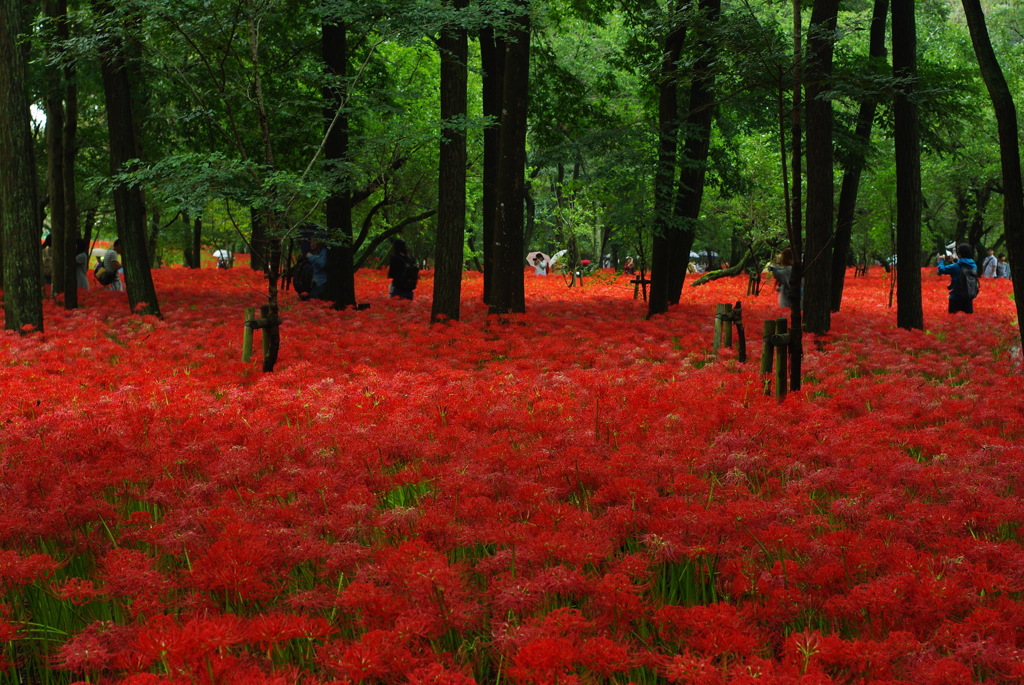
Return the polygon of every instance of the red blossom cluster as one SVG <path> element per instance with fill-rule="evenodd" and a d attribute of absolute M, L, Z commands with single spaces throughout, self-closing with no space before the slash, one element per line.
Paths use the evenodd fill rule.
<path fill-rule="evenodd" d="M 356 313 L 284 295 L 281 358 L 273 375 L 240 360 L 243 307 L 259 304 L 261 275 L 239 268 L 155 271 L 164 319 L 128 314 L 123 293 L 92 289 L 75 312 L 47 303 L 45 334 L 5 333 L 0 345 L 0 682 L 205 683 L 657 683 L 902 681 L 932 683 L 1024 681 L 1024 553 L 1020 529 L 1024 478 L 1024 379 L 1009 282 L 987 280 L 973 316 L 945 314 L 945 279 L 924 273 L 926 332 L 898 330 L 883 270 L 850 280 L 831 335 L 806 341 L 803 388 L 780 403 L 767 396 L 755 362 L 740 365 L 733 350 L 711 355 L 714 304 L 742 300 L 751 358 L 758 358 L 762 321 L 784 315 L 770 293 L 745 298 L 746 280 L 724 279 L 691 289 L 669 314 L 647 322 L 627 278 L 604 272 L 571 290 L 559 279 L 527 277 L 527 314 L 497 319 L 480 302 L 481 278 L 466 274 L 461 321 L 429 326 L 431 274 L 425 273 L 414 301 L 389 301 L 383 272 L 360 271 L 356 294 L 372 307 Z"/>

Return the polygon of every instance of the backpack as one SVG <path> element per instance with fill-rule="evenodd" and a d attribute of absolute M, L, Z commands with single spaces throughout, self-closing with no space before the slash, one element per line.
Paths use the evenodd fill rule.
<path fill-rule="evenodd" d="M 306 257 L 302 256 L 297 261 L 290 271 L 291 273 L 292 285 L 295 291 L 301 298 L 306 299 L 313 288 L 313 270 L 312 265 Z"/>
<path fill-rule="evenodd" d="M 103 286 L 107 286 L 113 283 L 117 276 L 116 272 L 107 271 L 104 266 L 102 261 L 99 261 L 94 270 L 94 275 L 99 284 Z"/>
<path fill-rule="evenodd" d="M 980 284 L 976 268 L 961 265 L 959 278 L 955 282 L 953 293 L 958 299 L 965 300 L 971 300 L 975 299 L 980 291 Z"/>

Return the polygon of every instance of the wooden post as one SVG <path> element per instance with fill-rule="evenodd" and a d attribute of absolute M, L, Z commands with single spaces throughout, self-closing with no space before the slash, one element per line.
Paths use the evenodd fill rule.
<path fill-rule="evenodd" d="M 738 361 L 744 364 L 747 360 L 746 345 L 745 330 L 742 318 L 742 301 L 737 301 L 733 308 L 732 316 L 732 320 L 735 324 L 738 337 Z"/>
<path fill-rule="evenodd" d="M 261 335 L 263 359 L 266 360 L 270 353 L 270 338 L 269 331 L 263 330 Z M 271 322 L 271 309 L 269 305 L 261 305 L 261 317 L 264 322 Z"/>
<path fill-rule="evenodd" d="M 249 362 L 251 358 L 253 342 L 253 329 L 249 324 L 255 317 L 255 307 L 247 307 L 245 311 L 243 334 L 243 339 L 242 362 Z"/>
<path fill-rule="evenodd" d="M 716 312 L 714 324 L 713 353 L 717 355 L 722 343 L 723 337 L 723 330 L 726 324 L 725 318 L 731 309 L 731 305 L 725 304 L 718 304 L 716 307 Z"/>
<path fill-rule="evenodd" d="M 733 335 L 733 305 L 726 304 L 723 316 L 723 337 L 722 344 L 727 348 L 733 348 L 733 343 L 732 339 Z"/>
<path fill-rule="evenodd" d="M 773 360 L 774 346 L 773 341 L 776 330 L 776 320 L 765 320 L 764 325 L 763 344 L 761 353 L 760 370 L 762 377 L 766 377 L 772 374 L 773 368 Z M 764 378 L 764 394 L 767 395 L 771 392 L 769 379 Z"/>
<path fill-rule="evenodd" d="M 773 340 L 776 330 L 776 320 L 764 320 L 763 345 L 761 355 L 761 360 L 760 371 L 761 375 L 767 375 L 772 373 L 773 365 Z"/>
<path fill-rule="evenodd" d="M 775 395 L 777 399 L 781 400 L 785 398 L 788 386 L 787 377 L 788 344 L 781 344 L 779 340 L 774 347 L 775 355 Z M 788 329 L 787 320 L 783 318 L 776 319 L 776 334 L 775 339 L 783 338 L 788 341 L 787 331 Z"/>

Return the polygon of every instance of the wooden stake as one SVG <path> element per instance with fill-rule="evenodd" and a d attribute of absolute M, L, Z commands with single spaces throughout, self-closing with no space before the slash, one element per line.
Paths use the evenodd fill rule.
<path fill-rule="evenodd" d="M 724 317 L 728 315 L 731 305 L 725 304 L 718 304 L 716 307 L 716 313 L 714 325 L 713 352 L 716 356 L 721 346 L 723 335 L 723 329 L 725 325 Z"/>
<path fill-rule="evenodd" d="M 760 372 L 762 376 L 766 376 L 772 373 L 773 367 L 773 339 L 776 332 L 776 320 L 765 320 L 764 325 L 763 345 L 761 353 Z M 768 387 L 766 386 L 766 394 L 768 394 Z"/>
<path fill-rule="evenodd" d="M 245 309 L 245 324 L 243 330 L 243 338 L 242 361 L 249 362 L 252 354 L 253 338 L 253 329 L 249 324 L 255 317 L 255 307 L 249 307 Z"/>
<path fill-rule="evenodd" d="M 788 344 L 779 344 L 775 344 L 775 395 L 777 399 L 781 400 L 785 398 L 788 386 L 787 375 Z M 788 336 L 786 336 L 788 328 L 787 320 L 783 318 L 776 319 L 776 339 L 785 336 L 788 343 Z"/>

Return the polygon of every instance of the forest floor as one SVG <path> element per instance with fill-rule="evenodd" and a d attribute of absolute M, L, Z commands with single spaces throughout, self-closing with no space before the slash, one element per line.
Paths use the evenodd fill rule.
<path fill-rule="evenodd" d="M 248 269 L 170 269 L 154 271 L 164 320 L 129 315 L 124 293 L 92 290 L 73 313 L 47 302 L 44 334 L 0 336 L 0 682 L 155 682 L 578 683 L 907 681 L 940 683 L 1024 680 L 1024 550 L 1020 525 L 1024 491 L 1024 383 L 1010 282 L 984 280 L 974 316 L 946 314 L 946 278 L 923 271 L 926 331 L 898 330 L 883 269 L 852 278 L 830 335 L 806 341 L 803 388 L 781 402 L 764 395 L 757 364 L 763 320 L 783 315 L 769 281 L 759 297 L 747 297 L 745 277 L 685 289 L 681 305 L 650 322 L 627 277 L 604 273 L 571 290 L 560 277 L 526 277 L 527 313 L 498 320 L 480 303 L 480 275 L 465 275 L 462 321 L 428 326 L 432 280 L 426 271 L 413 302 L 389 301 L 383 271 L 359 271 L 356 291 L 369 310 L 340 312 L 283 293 L 280 359 L 275 374 L 261 374 L 258 337 L 254 361 L 240 362 L 243 308 L 260 304 L 264 281 Z M 711 355 L 715 303 L 743 302 L 750 361 L 740 364 L 733 350 Z"/>

